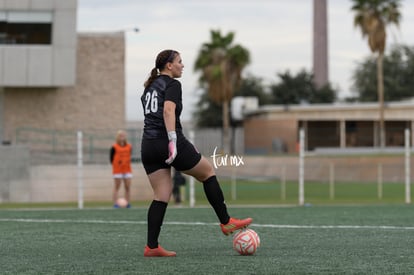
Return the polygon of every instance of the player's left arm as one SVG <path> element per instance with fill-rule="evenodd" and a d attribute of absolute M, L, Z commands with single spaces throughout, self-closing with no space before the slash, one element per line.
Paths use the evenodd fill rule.
<path fill-rule="evenodd" d="M 164 109 L 163 113 L 164 121 L 168 136 L 169 141 L 168 148 L 169 153 L 168 158 L 165 162 L 170 165 L 174 160 L 177 154 L 177 149 L 176 144 L 177 140 L 176 129 L 175 120 L 176 122 L 175 112 L 176 104 L 172 101 L 166 100 L 164 103 Z"/>
<path fill-rule="evenodd" d="M 176 124 L 175 126 L 176 119 L 175 114 L 176 104 L 172 101 L 167 100 L 167 101 L 164 102 L 164 111 L 163 113 L 164 121 L 167 132 L 174 131 L 176 130 Z"/>

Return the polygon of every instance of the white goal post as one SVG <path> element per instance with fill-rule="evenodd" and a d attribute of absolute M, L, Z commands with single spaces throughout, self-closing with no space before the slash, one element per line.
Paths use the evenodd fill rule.
<path fill-rule="evenodd" d="M 410 131 L 409 129 L 405 129 L 405 201 L 407 204 L 411 203 L 411 190 L 410 185 L 411 187 L 410 176 L 410 167 L 411 169 L 410 160 L 410 155 L 411 151 L 410 144 Z"/>
<path fill-rule="evenodd" d="M 299 128 L 299 169 L 298 173 L 299 177 L 299 185 L 298 204 L 302 206 L 305 204 L 305 181 L 304 177 L 305 151 L 305 133 L 303 128 Z M 410 129 L 406 128 L 404 132 L 405 134 L 405 145 L 404 152 L 405 160 L 404 158 L 405 168 L 405 203 L 410 204 L 411 202 L 411 167 L 410 160 L 411 156 L 410 133 Z M 378 174 L 379 176 L 379 193 L 378 197 L 381 198 L 383 194 L 382 193 L 382 167 L 380 165 Z M 334 178 L 329 179 L 332 185 Z"/>
<path fill-rule="evenodd" d="M 82 131 L 78 131 L 77 134 L 77 166 L 78 174 L 77 172 L 78 180 L 78 207 L 79 209 L 83 209 L 84 205 L 83 196 L 83 142 L 82 144 L 83 139 L 83 135 Z"/>

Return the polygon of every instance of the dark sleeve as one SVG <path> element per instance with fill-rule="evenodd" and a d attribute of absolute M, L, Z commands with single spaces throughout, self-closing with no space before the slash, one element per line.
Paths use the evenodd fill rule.
<path fill-rule="evenodd" d="M 174 80 L 168 84 L 166 88 L 165 97 L 165 101 L 171 101 L 178 105 L 181 101 L 182 97 L 182 90 L 180 81 Z"/>
<path fill-rule="evenodd" d="M 130 156 L 130 160 L 132 163 L 133 149 L 132 144 L 130 147 L 130 154 L 131 158 Z"/>
<path fill-rule="evenodd" d="M 115 152 L 115 148 L 112 146 L 110 150 L 110 163 L 112 164 L 114 158 Z"/>

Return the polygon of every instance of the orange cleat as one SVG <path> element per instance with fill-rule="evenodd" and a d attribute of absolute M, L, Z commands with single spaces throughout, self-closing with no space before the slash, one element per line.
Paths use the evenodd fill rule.
<path fill-rule="evenodd" d="M 164 248 L 159 245 L 157 246 L 159 247 L 152 249 L 147 246 L 145 246 L 144 253 L 144 257 L 175 257 L 177 252 L 165 250 Z"/>
<path fill-rule="evenodd" d="M 223 233 L 223 234 L 228 235 L 239 229 L 245 228 L 246 227 L 252 223 L 252 218 L 248 218 L 240 220 L 241 219 L 231 218 L 227 224 L 221 224 L 220 226 Z"/>

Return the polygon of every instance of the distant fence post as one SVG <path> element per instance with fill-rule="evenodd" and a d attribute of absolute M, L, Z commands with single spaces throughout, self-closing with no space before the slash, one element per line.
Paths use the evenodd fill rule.
<path fill-rule="evenodd" d="M 190 207 L 194 207 L 195 205 L 195 186 L 194 177 L 190 177 L 189 182 L 189 203 Z M 194 143 L 194 130 L 192 130 L 189 132 L 189 136 L 190 142 Z"/>
<path fill-rule="evenodd" d="M 410 153 L 411 149 L 410 142 L 410 131 L 409 129 L 405 129 L 405 201 L 407 204 L 411 203 L 411 199 L 410 180 Z"/>
<path fill-rule="evenodd" d="M 304 139 L 304 131 L 302 127 L 299 131 L 299 193 L 299 205 L 303 206 L 304 204 L 304 149 L 305 151 L 304 144 L 305 144 Z"/>
<path fill-rule="evenodd" d="M 329 166 L 329 175 L 330 173 L 329 179 L 330 177 L 329 184 L 329 194 L 330 200 L 334 200 L 335 198 L 335 167 L 334 163 L 330 163 Z"/>
<path fill-rule="evenodd" d="M 237 198 L 237 180 L 236 169 L 233 165 L 232 169 L 231 180 L 231 196 L 232 200 L 236 200 Z"/>
<path fill-rule="evenodd" d="M 281 180 L 281 198 L 282 200 L 286 200 L 286 166 L 285 163 L 282 167 Z"/>
<path fill-rule="evenodd" d="M 382 199 L 383 197 L 383 167 L 382 163 L 378 163 L 377 172 L 377 191 L 378 199 Z"/>
<path fill-rule="evenodd" d="M 83 138 L 82 131 L 78 131 L 77 134 L 77 166 L 78 174 L 77 172 L 78 178 L 78 207 L 79 209 L 83 209 L 83 170 L 82 172 L 83 166 L 83 153 L 82 146 L 83 148 L 82 142 Z"/>

